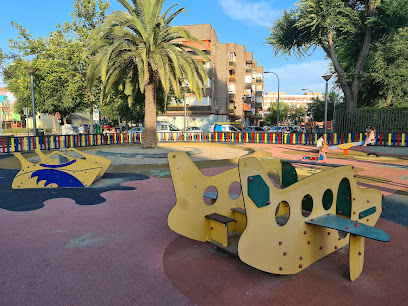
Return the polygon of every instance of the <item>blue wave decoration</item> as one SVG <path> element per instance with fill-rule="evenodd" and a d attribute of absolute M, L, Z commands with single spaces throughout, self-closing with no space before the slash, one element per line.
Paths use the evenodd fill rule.
<path fill-rule="evenodd" d="M 48 168 L 60 168 L 68 166 L 76 162 L 75 158 L 74 160 L 72 160 L 66 163 L 57 165 L 51 165 L 40 163 L 40 166 Z"/>
<path fill-rule="evenodd" d="M 55 184 L 59 186 L 57 187 L 84 187 L 84 186 L 77 178 L 72 175 L 65 172 L 59 170 L 49 169 L 41 169 L 43 170 L 38 170 L 32 173 L 31 178 L 36 177 L 37 177 L 37 186 L 40 181 L 45 181 L 47 182 L 43 185 L 46 187 L 50 184 L 54 183 Z"/>

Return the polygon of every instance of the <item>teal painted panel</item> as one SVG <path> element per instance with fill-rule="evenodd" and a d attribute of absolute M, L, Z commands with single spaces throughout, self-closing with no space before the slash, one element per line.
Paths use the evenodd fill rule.
<path fill-rule="evenodd" d="M 347 178 L 343 178 L 340 183 L 339 185 L 336 203 L 336 214 L 350 218 L 351 216 L 351 204 L 352 206 L 351 193 L 350 183 Z"/>
<path fill-rule="evenodd" d="M 340 216 L 329 214 L 331 215 L 325 215 L 306 221 L 306 223 L 333 229 L 342 231 L 348 233 L 379 241 L 388 242 L 390 239 L 389 235 L 383 231 L 377 228 L 344 218 Z"/>
<path fill-rule="evenodd" d="M 286 188 L 297 182 L 298 182 L 298 178 L 296 170 L 292 164 L 287 162 L 282 162 L 282 188 Z"/>
<path fill-rule="evenodd" d="M 260 175 L 254 175 L 256 176 L 252 176 L 248 177 L 248 195 L 256 205 L 259 208 L 269 205 L 269 187 Z"/>
<path fill-rule="evenodd" d="M 372 207 L 359 213 L 359 218 L 361 219 L 373 214 L 376 212 L 376 207 L 374 207 L 376 206 Z"/>

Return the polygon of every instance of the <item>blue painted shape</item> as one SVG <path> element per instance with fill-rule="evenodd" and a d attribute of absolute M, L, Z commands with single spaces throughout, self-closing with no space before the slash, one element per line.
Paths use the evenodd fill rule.
<path fill-rule="evenodd" d="M 359 213 L 359 219 L 361 219 L 371 215 L 375 213 L 376 211 L 376 207 L 374 206 L 370 208 L 363 211 Z"/>
<path fill-rule="evenodd" d="M 47 169 L 42 169 L 36 171 L 32 173 L 31 178 L 36 177 L 37 177 L 37 186 L 40 181 L 45 181 L 47 182 L 43 185 L 46 187 L 50 184 L 54 183 L 55 184 L 59 187 L 84 187 L 84 186 L 77 178 L 72 175 L 65 172 L 59 170 Z"/>
<path fill-rule="evenodd" d="M 334 215 L 324 215 L 319 217 L 306 221 L 306 223 L 319 226 L 333 229 L 342 231 L 348 233 L 353 234 L 367 238 L 384 242 L 390 241 L 389 235 L 383 231 L 377 228 L 344 218 L 340 216 Z M 358 227 L 354 226 L 358 223 Z"/>
<path fill-rule="evenodd" d="M 72 164 L 76 162 L 75 158 L 74 160 L 69 161 L 69 162 L 58 165 L 49 165 L 40 163 L 40 166 L 48 168 L 60 168 L 71 165 Z"/>
<path fill-rule="evenodd" d="M 319 154 L 318 160 L 325 160 L 325 158 L 324 154 L 320 153 Z"/>

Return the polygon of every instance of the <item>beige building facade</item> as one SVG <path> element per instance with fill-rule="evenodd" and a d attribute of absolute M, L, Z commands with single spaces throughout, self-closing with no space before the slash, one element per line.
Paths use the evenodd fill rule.
<path fill-rule="evenodd" d="M 287 94 L 284 92 L 279 92 L 279 99 L 280 103 L 285 103 L 291 108 L 308 107 L 314 100 L 318 98 L 322 100 L 324 99 L 324 95 L 321 94 L 321 92 L 307 92 L 303 95 Z M 267 116 L 269 113 L 270 102 L 277 102 L 278 98 L 278 92 L 267 92 L 264 94 L 263 111 L 264 116 Z M 309 117 L 311 116 L 306 116 Z"/>
<path fill-rule="evenodd" d="M 186 41 L 181 41 L 186 45 L 192 44 L 206 53 L 210 59 L 206 63 L 197 55 L 196 60 L 202 62 L 207 71 L 208 78 L 203 87 L 203 100 L 198 100 L 195 94 L 188 90 L 185 96 L 187 125 L 201 127 L 206 130 L 214 122 L 227 122 L 239 124 L 254 125 L 262 119 L 262 101 L 264 88 L 263 77 L 263 67 L 257 66 L 257 62 L 253 60 L 252 52 L 247 52 L 245 46 L 232 43 L 219 43 L 215 31 L 210 24 L 198 24 L 181 26 L 202 41 L 203 45 Z M 166 113 L 158 116 L 158 121 L 167 121 L 180 128 L 184 128 L 184 101 L 174 101 L 168 107 Z M 186 51 L 193 52 L 191 49 Z"/>

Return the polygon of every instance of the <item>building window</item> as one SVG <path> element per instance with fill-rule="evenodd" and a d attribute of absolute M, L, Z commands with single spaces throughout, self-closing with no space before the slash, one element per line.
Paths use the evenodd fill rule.
<path fill-rule="evenodd" d="M 228 93 L 231 94 L 235 94 L 235 85 L 228 85 Z"/>

